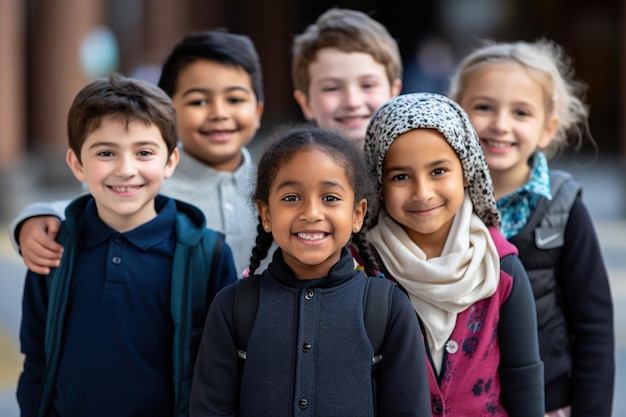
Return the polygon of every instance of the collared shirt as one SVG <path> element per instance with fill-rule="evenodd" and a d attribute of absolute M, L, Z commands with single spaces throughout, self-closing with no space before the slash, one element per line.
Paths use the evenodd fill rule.
<path fill-rule="evenodd" d="M 76 262 L 70 288 L 70 298 L 65 326 L 63 347 L 59 364 L 54 407 L 59 415 L 72 417 L 78 409 L 92 416 L 134 416 L 138 415 L 171 416 L 173 412 L 172 341 L 174 328 L 170 311 L 171 268 L 175 245 L 174 231 L 176 215 L 176 205 L 171 199 L 159 198 L 157 208 L 158 215 L 150 221 L 128 232 L 120 233 L 110 228 L 98 217 L 94 200 L 87 204 L 82 232 L 77 243 Z"/>
<path fill-rule="evenodd" d="M 254 245 L 257 227 L 257 216 L 256 209 L 252 203 L 251 197 L 255 171 L 255 166 L 248 150 L 244 146 L 241 150 L 243 155 L 243 161 L 240 167 L 233 172 L 218 171 L 193 157 L 180 148 L 180 159 L 174 175 L 163 183 L 161 193 L 168 196 L 197 206 L 205 215 L 208 228 L 224 233 L 228 244 L 232 251 L 238 276 L 249 264 L 252 249 Z"/>
<path fill-rule="evenodd" d="M 514 192 L 503 197 L 497 201 L 497 206 L 502 218 L 502 234 L 508 239 L 516 235 L 524 228 L 533 212 L 536 208 L 539 201 L 542 197 L 551 200 L 550 175 L 547 160 L 544 154 L 537 150 L 529 159 L 528 163 L 531 168 L 531 173 L 528 182 Z"/>

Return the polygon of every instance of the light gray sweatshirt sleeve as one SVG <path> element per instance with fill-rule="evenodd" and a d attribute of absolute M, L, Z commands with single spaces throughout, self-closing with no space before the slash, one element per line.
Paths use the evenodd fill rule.
<path fill-rule="evenodd" d="M 23 208 L 11 222 L 9 228 L 9 235 L 12 246 L 19 255 L 20 249 L 18 242 L 19 233 L 23 222 L 32 217 L 45 216 L 55 216 L 61 221 L 65 220 L 65 210 L 72 199 L 49 202 L 38 202 L 30 204 Z"/>

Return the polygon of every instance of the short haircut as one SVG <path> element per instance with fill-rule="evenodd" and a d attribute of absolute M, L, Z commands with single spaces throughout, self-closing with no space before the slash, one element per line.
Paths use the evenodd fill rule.
<path fill-rule="evenodd" d="M 264 102 L 262 72 L 259 57 L 255 47 L 250 38 L 244 35 L 235 34 L 220 30 L 191 33 L 178 42 L 164 62 L 158 85 L 171 97 L 176 93 L 176 86 L 180 72 L 189 65 L 200 60 L 209 60 L 227 66 L 244 69 L 249 76 L 257 102 Z"/>
<path fill-rule="evenodd" d="M 401 57 L 397 43 L 382 24 L 362 12 L 349 9 L 332 8 L 321 15 L 314 24 L 308 26 L 303 33 L 295 37 L 292 48 L 292 81 L 295 89 L 308 94 L 310 82 L 309 67 L 316 58 L 317 52 L 324 48 L 336 48 L 346 53 L 359 52 L 371 55 L 375 61 L 384 66 L 391 86 L 395 80 L 402 80 L 402 64 Z"/>
<path fill-rule="evenodd" d="M 144 81 L 125 77 L 114 72 L 107 78 L 100 78 L 93 81 L 80 90 L 74 99 L 68 114 L 67 126 L 69 145 L 80 161 L 81 149 L 87 137 L 100 127 L 102 120 L 106 117 L 111 117 L 127 126 L 132 122 L 140 122 L 148 126 L 153 125 L 158 128 L 167 147 L 170 155 L 177 146 L 177 137 L 176 112 L 171 100 L 162 90 L 154 85 Z"/>

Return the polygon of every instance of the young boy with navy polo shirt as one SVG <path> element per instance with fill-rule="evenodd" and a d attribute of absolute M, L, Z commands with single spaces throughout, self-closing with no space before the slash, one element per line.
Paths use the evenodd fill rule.
<path fill-rule="evenodd" d="M 208 227 L 225 234 L 227 242 L 232 249 L 238 276 L 249 264 L 250 253 L 255 242 L 252 236 L 257 225 L 257 215 L 253 205 L 249 204 L 250 182 L 256 168 L 247 146 L 253 139 L 260 126 L 264 105 L 264 97 L 260 61 L 255 47 L 250 37 L 218 30 L 188 33 L 173 48 L 164 62 L 158 85 L 170 96 L 176 108 L 180 159 L 175 174 L 163 184 L 162 194 L 193 204 L 202 210 L 206 218 Z M 63 248 L 54 241 L 67 200 L 51 203 L 34 203 L 24 208 L 11 223 L 9 236 L 30 270 L 44 274 L 59 263 Z"/>
<path fill-rule="evenodd" d="M 232 253 L 221 234 L 206 228 L 204 215 L 196 207 L 158 194 L 164 180 L 172 175 L 178 162 L 176 112 L 167 94 L 155 86 L 113 74 L 109 79 L 99 79 L 85 86 L 75 98 L 68 115 L 69 148 L 66 160 L 76 178 L 87 185 L 89 194 L 77 198 L 69 205 L 57 239 L 65 248 L 60 264 L 47 277 L 28 271 L 25 283 L 20 340 L 25 359 L 17 393 L 22 416 L 188 416 L 188 398 L 198 339 L 207 309 L 217 291 L 236 280 Z"/>

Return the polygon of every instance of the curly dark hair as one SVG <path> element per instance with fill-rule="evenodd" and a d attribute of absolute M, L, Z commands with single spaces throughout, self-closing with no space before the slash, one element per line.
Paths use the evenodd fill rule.
<path fill-rule="evenodd" d="M 252 197 L 254 202 L 259 201 L 269 205 L 269 195 L 272 184 L 276 177 L 279 169 L 297 153 L 309 149 L 316 149 L 328 155 L 331 159 L 344 168 L 347 178 L 354 192 L 356 202 L 365 199 L 370 203 L 374 192 L 373 182 L 363 152 L 347 139 L 336 133 L 310 125 L 283 126 L 275 132 L 259 162 L 256 177 L 256 186 Z M 250 274 L 253 274 L 267 255 L 273 240 L 272 234 L 264 230 L 259 216 L 256 241 L 250 260 Z M 360 232 L 353 235 L 353 241 L 357 246 L 360 255 L 367 264 L 365 272 L 377 270 L 377 266 L 369 263 L 371 256 L 371 250 L 365 239 L 356 237 Z"/>

